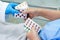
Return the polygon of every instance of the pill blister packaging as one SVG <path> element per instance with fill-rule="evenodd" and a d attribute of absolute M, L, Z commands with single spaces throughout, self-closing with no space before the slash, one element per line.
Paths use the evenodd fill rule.
<path fill-rule="evenodd" d="M 28 6 L 27 2 L 24 2 L 20 4 L 15 7 L 16 10 L 19 10 L 20 13 L 15 13 L 14 17 L 16 18 L 20 18 L 27 19 L 27 14 L 24 14 L 21 12 L 28 8 Z"/>
<path fill-rule="evenodd" d="M 27 28 L 31 30 L 33 26 L 38 33 L 41 29 L 41 26 L 39 25 L 31 19 L 29 17 L 25 22 L 25 24 L 24 24 L 26 27 L 25 31 Z M 29 31 L 29 30 L 28 29 L 28 31 Z"/>

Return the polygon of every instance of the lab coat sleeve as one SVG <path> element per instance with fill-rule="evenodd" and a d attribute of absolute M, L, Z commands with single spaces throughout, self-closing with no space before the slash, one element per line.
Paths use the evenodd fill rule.
<path fill-rule="evenodd" d="M 6 7 L 7 7 L 9 3 L 4 2 L 0 1 L 0 21 L 5 22 L 5 13 Z"/>
<path fill-rule="evenodd" d="M 0 40 L 3 40 L 1 39 L 6 40 L 25 40 L 26 36 L 26 33 L 24 29 L 24 25 L 22 24 L 10 24 L 0 23 Z"/>

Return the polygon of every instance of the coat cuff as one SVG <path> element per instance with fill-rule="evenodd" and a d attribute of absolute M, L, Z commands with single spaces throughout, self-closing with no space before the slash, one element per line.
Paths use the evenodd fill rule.
<path fill-rule="evenodd" d="M 5 22 L 5 11 L 9 3 L 3 2 L 0 1 L 0 21 Z"/>

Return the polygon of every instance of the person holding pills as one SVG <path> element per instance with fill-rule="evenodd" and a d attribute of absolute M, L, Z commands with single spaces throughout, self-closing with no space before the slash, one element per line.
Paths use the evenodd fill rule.
<path fill-rule="evenodd" d="M 53 10 L 41 8 L 29 8 L 23 11 L 24 14 L 29 14 L 29 18 L 32 18 L 38 16 L 42 16 L 52 21 L 50 22 L 49 22 L 41 29 L 39 33 L 38 34 L 33 26 L 31 30 L 31 31 L 27 33 L 27 38 L 29 38 L 31 40 L 60 40 L 60 10 Z"/>
<path fill-rule="evenodd" d="M 19 12 L 19 11 L 14 8 L 18 5 L 18 3 L 14 3 L 10 2 L 12 3 L 4 2 L 0 1 L 0 40 L 25 40 L 26 35 L 25 37 L 26 33 L 24 29 L 24 23 L 20 24 L 15 24 L 6 22 L 5 20 L 5 16 L 11 14 L 14 16 L 16 12 L 17 15 Z"/>

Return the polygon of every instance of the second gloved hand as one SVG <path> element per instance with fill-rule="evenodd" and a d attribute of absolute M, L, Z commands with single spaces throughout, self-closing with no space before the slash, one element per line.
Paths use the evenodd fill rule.
<path fill-rule="evenodd" d="M 19 5 L 16 3 L 9 3 L 6 9 L 5 14 L 10 14 L 14 15 L 15 13 L 19 13 L 19 11 L 15 9 L 15 6 Z"/>

